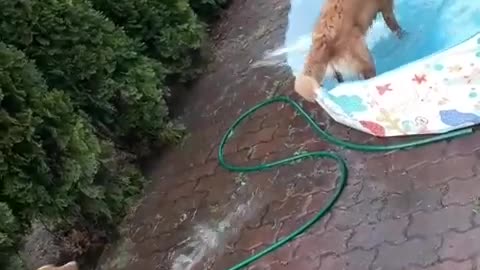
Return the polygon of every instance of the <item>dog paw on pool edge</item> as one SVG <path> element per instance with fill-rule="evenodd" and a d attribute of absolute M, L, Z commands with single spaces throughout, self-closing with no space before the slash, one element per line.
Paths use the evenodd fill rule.
<path fill-rule="evenodd" d="M 309 76 L 301 75 L 300 75 L 295 78 L 295 84 L 294 88 L 296 93 L 297 93 L 306 100 L 310 102 L 315 102 L 317 96 L 315 91 L 321 88 L 318 82 L 313 78 Z"/>

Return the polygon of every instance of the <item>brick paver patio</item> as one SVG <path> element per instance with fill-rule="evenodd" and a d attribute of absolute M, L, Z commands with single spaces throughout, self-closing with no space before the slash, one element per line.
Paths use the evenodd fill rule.
<path fill-rule="evenodd" d="M 290 4 L 285 0 L 254 1 L 250 0 L 235 0 L 220 24 L 215 30 L 215 59 L 210 72 L 199 81 L 189 95 L 182 117 L 191 133 L 182 146 L 172 150 L 151 164 L 152 180 L 144 199 L 124 224 L 121 241 L 108 249 L 98 269 L 133 270 L 167 269 L 178 270 L 209 269 L 224 270 L 269 245 L 313 216 L 333 191 L 337 174 L 333 163 L 324 161 L 306 161 L 299 164 L 261 173 L 243 174 L 230 173 L 218 166 L 217 147 L 223 133 L 241 113 L 265 98 L 282 94 L 298 99 L 291 91 L 293 79 L 287 67 L 252 68 L 252 63 L 261 59 L 265 51 L 282 46 Z M 349 161 L 350 176 L 348 186 L 332 213 L 305 235 L 277 252 L 257 262 L 249 269 L 282 270 L 369 270 L 423 269 L 436 270 L 476 270 L 480 257 L 480 208 L 478 197 L 480 192 L 480 134 L 416 149 L 383 154 L 366 154 L 338 149 L 318 140 L 302 120 L 288 107 L 272 106 L 257 114 L 236 134 L 227 148 L 228 160 L 237 164 L 255 164 L 288 156 L 299 151 L 334 149 Z M 396 142 L 400 139 L 379 140 L 328 121 L 319 106 L 305 104 L 308 110 L 333 134 L 358 142 L 381 144 Z"/>

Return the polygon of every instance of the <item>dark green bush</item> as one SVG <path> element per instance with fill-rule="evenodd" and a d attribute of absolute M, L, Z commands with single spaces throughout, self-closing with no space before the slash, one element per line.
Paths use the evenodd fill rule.
<path fill-rule="evenodd" d="M 192 73 L 192 60 L 203 39 L 204 29 L 189 5 L 206 20 L 219 10 L 225 0 L 188 0 L 161 1 L 151 0 L 92 0 L 96 7 L 127 31 L 130 37 L 112 22 L 94 9 L 88 0 L 0 0 L 0 40 L 16 47 L 23 52 L 0 42 L 0 144 L 0 269 L 6 269 L 6 265 L 18 262 L 12 254 L 33 221 L 39 220 L 51 228 L 62 231 L 78 225 L 103 229 L 118 224 L 143 186 L 144 178 L 131 161 L 137 157 L 118 149 L 134 145 L 144 147 L 178 141 L 182 135 L 169 119 L 165 97 L 169 91 L 165 84 L 166 78 L 188 79 Z M 35 60 L 35 64 L 27 59 Z"/>
<path fill-rule="evenodd" d="M 0 266 L 12 256 L 5 256 L 9 250 L 13 251 L 24 233 L 34 220 L 40 220 L 55 229 L 81 222 L 100 228 L 110 227 L 120 221 L 129 206 L 129 201 L 139 193 L 144 182 L 140 173 L 131 163 L 132 157 L 115 149 L 113 144 L 96 138 L 89 123 L 76 113 L 69 99 L 62 91 L 48 90 L 44 80 L 33 64 L 20 52 L 0 42 L 0 138 L 0 214 Z"/>
<path fill-rule="evenodd" d="M 27 56 L 35 60 L 39 69 L 43 72 L 50 87 L 64 89 L 71 98 L 77 108 L 84 112 L 100 133 L 124 145 L 143 142 L 147 145 L 154 143 L 164 144 L 178 136 L 169 136 L 172 132 L 168 119 L 168 112 L 164 100 L 165 87 L 160 76 L 163 69 L 160 65 L 138 54 L 139 45 L 128 37 L 124 32 L 116 28 L 114 24 L 92 8 L 87 2 L 80 0 L 0 0 L 0 9 L 2 13 L 0 20 L 0 39 L 14 45 L 25 52 Z"/>
<path fill-rule="evenodd" d="M 89 125 L 75 113 L 68 98 L 60 91 L 48 91 L 45 83 L 33 64 L 28 62 L 22 53 L 0 42 L 0 135 L 1 139 L 0 144 L 0 206 L 2 214 L 0 225 L 0 250 L 14 247 L 22 233 L 27 229 L 34 218 L 42 219 L 49 218 L 61 219 L 68 216 L 73 207 L 77 206 L 79 193 L 83 196 L 90 196 L 87 190 L 82 190 L 81 186 L 89 186 L 97 171 L 98 165 L 99 145 Z"/>
<path fill-rule="evenodd" d="M 231 1 L 229 0 L 189 0 L 190 4 L 192 8 L 195 12 L 201 19 L 205 21 L 210 22 L 217 17 L 219 12 Z"/>
<path fill-rule="evenodd" d="M 5 269 L 13 263 L 12 257 L 15 257 L 12 251 L 16 248 L 21 239 L 22 234 L 21 225 L 16 218 L 8 204 L 4 202 L 0 202 L 0 261 L 0 269 Z"/>
<path fill-rule="evenodd" d="M 106 141 L 100 141 L 101 152 L 98 158 L 99 162 L 99 166 L 97 174 L 90 184 L 82 187 L 84 196 L 79 197 L 78 203 L 83 223 L 88 226 L 94 225 L 95 229 L 114 229 L 121 221 L 142 189 L 145 182 L 144 177 L 132 161 L 136 158 L 132 155 L 115 148 L 113 143 Z M 73 222 L 78 221 L 78 216 Z"/>
<path fill-rule="evenodd" d="M 195 50 L 199 49 L 202 43 L 204 35 L 204 29 L 189 5 L 188 0 L 163 1 L 155 0 L 91 0 L 95 8 L 101 11 L 114 22 L 123 27 L 130 37 L 143 42 L 145 46 L 143 51 L 150 57 L 160 60 L 165 67 L 168 74 L 173 75 L 181 80 L 187 80 L 191 78 L 195 71 L 192 67 L 192 57 Z"/>

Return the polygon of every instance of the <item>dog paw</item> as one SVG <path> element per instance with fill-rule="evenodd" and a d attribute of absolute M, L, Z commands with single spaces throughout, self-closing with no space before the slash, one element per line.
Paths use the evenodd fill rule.
<path fill-rule="evenodd" d="M 401 39 L 405 38 L 408 34 L 405 30 L 401 29 L 395 32 L 395 33 L 398 38 Z"/>
<path fill-rule="evenodd" d="M 318 97 L 317 92 L 315 91 L 313 92 L 308 96 L 307 101 L 311 102 L 312 103 L 316 103 L 316 101 Z M 323 91 L 323 88 L 320 88 L 320 91 Z"/>
<path fill-rule="evenodd" d="M 317 88 L 321 87 L 320 86 L 316 80 L 309 76 L 299 75 L 295 80 L 294 90 L 301 96 L 306 100 L 310 102 L 315 102 L 316 98 L 316 94 Z"/>
<path fill-rule="evenodd" d="M 306 100 L 311 103 L 315 103 L 316 99 L 316 96 L 312 97 L 308 97 Z"/>

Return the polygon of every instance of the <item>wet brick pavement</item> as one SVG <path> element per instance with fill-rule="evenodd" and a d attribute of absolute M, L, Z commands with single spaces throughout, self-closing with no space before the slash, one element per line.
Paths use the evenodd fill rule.
<path fill-rule="evenodd" d="M 122 240 L 106 250 L 98 269 L 153 269 L 191 270 L 204 269 L 224 270 L 267 246 L 310 219 L 332 193 L 337 175 L 335 164 L 325 161 L 307 161 L 294 165 L 260 173 L 240 174 L 227 172 L 217 164 L 217 146 L 224 131 L 241 113 L 265 98 L 282 94 L 298 99 L 292 92 L 292 76 L 285 66 L 252 68 L 252 63 L 261 59 L 265 52 L 282 46 L 290 4 L 285 0 L 254 1 L 250 0 L 233 0 L 233 4 L 215 30 L 215 56 L 209 72 L 197 83 L 186 102 L 182 118 L 191 133 L 180 147 L 173 149 L 152 164 L 152 181 L 143 199 L 122 226 Z M 350 176 L 348 186 L 332 213 L 306 234 L 282 249 L 254 264 L 250 270 L 314 270 L 394 270 L 399 269 L 458 270 L 477 269 L 480 259 L 480 204 L 478 197 L 480 192 L 480 134 L 413 150 L 379 154 L 366 154 L 342 150 L 318 140 L 303 120 L 288 107 L 273 105 L 254 116 L 235 134 L 226 150 L 228 161 L 238 164 L 255 164 L 288 156 L 300 151 L 323 150 L 338 151 L 349 162 Z M 317 105 L 304 104 L 322 125 L 338 136 L 358 142 L 384 144 L 397 142 L 401 139 L 376 139 L 331 122 Z"/>

